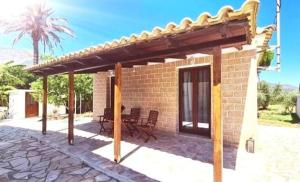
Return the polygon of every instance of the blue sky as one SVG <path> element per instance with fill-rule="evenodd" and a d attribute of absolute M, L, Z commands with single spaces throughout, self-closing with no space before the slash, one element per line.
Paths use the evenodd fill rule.
<path fill-rule="evenodd" d="M 202 12 L 206 11 L 214 15 L 218 12 L 219 8 L 225 5 L 230 5 L 237 9 L 243 4 L 244 0 L 217 0 L 213 1 L 195 0 L 162 0 L 104 0 L 50 0 L 48 5 L 55 10 L 55 15 L 68 19 L 70 27 L 75 31 L 75 38 L 63 37 L 62 43 L 63 51 L 59 48 L 55 49 L 54 54 L 60 55 L 85 48 L 92 45 L 98 44 L 117 39 L 123 36 L 128 36 L 133 33 L 139 33 L 144 30 L 151 30 L 155 26 L 165 26 L 168 22 L 173 21 L 178 24 L 183 17 L 190 17 L 195 20 Z M 281 72 L 265 72 L 261 73 L 261 79 L 276 83 L 285 83 L 297 86 L 300 82 L 300 61 L 296 53 L 300 51 L 298 48 L 300 41 L 299 33 L 300 29 L 300 1 L 292 1 L 282 0 L 281 19 L 282 24 L 281 29 L 282 33 L 281 38 L 282 45 L 281 46 L 282 59 Z M 258 26 L 265 26 L 273 23 L 275 16 L 275 0 L 261 0 L 258 18 Z M 13 35 L 0 35 L 0 47 L 11 47 Z M 31 50 L 32 46 L 29 38 L 25 38 L 16 45 L 15 48 L 27 49 Z M 274 34 L 271 44 L 276 43 L 276 34 Z"/>

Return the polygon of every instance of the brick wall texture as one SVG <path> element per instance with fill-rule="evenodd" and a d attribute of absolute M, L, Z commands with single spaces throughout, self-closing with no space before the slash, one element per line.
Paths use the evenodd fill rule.
<path fill-rule="evenodd" d="M 122 102 L 126 107 L 126 112 L 129 112 L 131 107 L 140 107 L 142 110 L 142 117 L 147 117 L 149 110 L 159 110 L 159 117 L 157 125 L 157 129 L 175 133 L 179 131 L 179 101 L 178 70 L 183 67 L 192 66 L 196 66 L 211 65 L 211 79 L 212 73 L 213 56 L 205 56 L 207 57 L 194 58 L 161 64 L 150 65 L 132 68 L 122 68 Z M 256 67 L 255 50 L 248 50 L 222 54 L 222 106 L 223 128 L 223 139 L 225 144 L 236 146 L 240 143 L 244 144 L 245 139 L 251 137 L 255 137 L 256 115 Z M 94 105 L 93 103 L 94 118 L 98 115 L 103 113 L 103 109 L 108 105 L 107 102 L 109 95 L 108 78 L 108 73 L 101 72 L 94 75 Z"/>

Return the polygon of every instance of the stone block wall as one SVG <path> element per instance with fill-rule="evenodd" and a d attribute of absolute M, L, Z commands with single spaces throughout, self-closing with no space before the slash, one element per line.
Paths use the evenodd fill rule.
<path fill-rule="evenodd" d="M 211 65 L 211 75 L 212 73 L 212 56 L 196 58 L 167 63 L 151 65 L 132 68 L 122 68 L 122 103 L 128 108 L 124 111 L 129 113 L 131 107 L 142 107 L 142 117 L 147 117 L 149 110 L 159 110 L 159 119 L 157 125 L 158 129 L 170 132 L 177 133 L 179 128 L 178 83 L 178 70 L 184 67 L 203 66 Z M 256 98 L 254 102 L 252 97 L 256 96 L 256 69 L 255 50 L 248 50 L 222 54 L 222 101 L 223 129 L 224 143 L 235 146 L 240 142 L 241 137 L 246 138 L 254 132 L 253 126 L 256 125 Z M 107 82 L 108 78 L 106 73 L 99 73 L 94 75 L 94 116 L 99 115 L 99 112 L 103 112 L 103 108 L 107 105 Z M 247 97 L 251 98 L 251 102 L 246 103 Z"/>

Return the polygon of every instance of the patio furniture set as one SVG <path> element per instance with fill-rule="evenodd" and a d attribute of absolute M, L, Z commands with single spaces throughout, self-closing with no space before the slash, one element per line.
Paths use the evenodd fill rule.
<path fill-rule="evenodd" d="M 141 109 L 139 108 L 131 108 L 130 113 L 131 114 L 121 114 L 121 118 L 122 124 L 127 130 L 129 134 L 133 137 L 134 133 L 138 133 L 138 138 L 143 138 L 145 142 L 149 142 L 148 141 L 151 137 L 155 139 L 156 140 L 157 139 L 155 135 L 154 136 L 154 131 L 157 121 L 159 112 L 154 110 L 150 110 L 148 117 L 149 118 L 142 118 L 140 117 L 141 113 Z M 109 133 L 113 133 L 114 129 L 113 127 L 114 125 L 113 112 L 111 108 L 105 108 L 104 110 L 104 114 L 99 116 L 100 129 L 99 133 L 107 131 L 107 129 L 105 127 L 105 123 L 110 123 L 112 128 L 108 130 Z M 122 107 L 122 112 L 126 109 Z"/>

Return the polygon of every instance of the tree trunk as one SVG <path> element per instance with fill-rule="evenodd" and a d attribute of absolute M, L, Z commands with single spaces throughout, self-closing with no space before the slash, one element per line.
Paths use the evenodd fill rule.
<path fill-rule="evenodd" d="M 33 39 L 33 65 L 35 65 L 39 63 L 39 49 L 38 40 Z"/>

